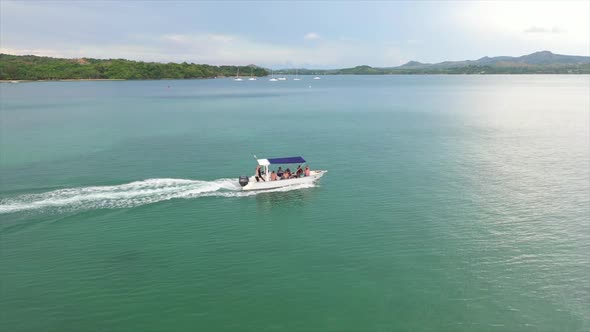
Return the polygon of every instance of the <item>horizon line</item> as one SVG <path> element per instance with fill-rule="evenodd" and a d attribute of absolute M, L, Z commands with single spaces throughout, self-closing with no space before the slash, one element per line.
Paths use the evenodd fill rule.
<path fill-rule="evenodd" d="M 280 70 L 302 69 L 307 70 L 331 70 L 351 68 L 366 66 L 373 68 L 393 68 L 400 67 L 411 62 L 415 62 L 426 65 L 438 64 L 440 63 L 449 62 L 472 61 L 484 58 L 505 57 L 511 57 L 515 58 L 540 53 L 550 53 L 554 55 L 584 57 L 590 58 L 590 55 L 579 55 L 555 53 L 548 50 L 542 50 L 526 54 L 516 56 L 512 55 L 497 55 L 491 56 L 487 55 L 476 59 L 448 60 L 432 63 L 415 60 L 410 60 L 401 65 L 393 66 L 373 66 L 366 64 L 361 64 L 350 67 L 319 68 L 293 67 L 289 68 L 281 67 L 280 68 L 274 67 L 265 67 L 253 63 L 246 65 L 225 64 L 217 65 L 206 63 L 201 63 L 182 61 L 183 62 L 173 61 L 150 61 L 127 58 L 99 58 L 82 56 L 84 57 L 57 57 L 44 55 L 30 54 L 11 54 L 0 51 L 0 55 L 21 56 L 32 56 L 59 59 L 72 60 L 83 59 L 106 60 L 122 60 L 138 62 L 167 64 L 172 63 L 179 64 L 186 63 L 200 65 L 206 65 L 220 67 L 224 66 L 243 67 L 251 67 L 253 66 L 265 69 Z"/>

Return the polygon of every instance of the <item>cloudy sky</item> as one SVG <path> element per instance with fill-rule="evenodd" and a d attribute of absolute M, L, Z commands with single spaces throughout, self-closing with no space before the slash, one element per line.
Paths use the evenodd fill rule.
<path fill-rule="evenodd" d="M 385 1 L 372 2 L 334 1 L 319 2 L 219 1 L 16 1 L 0 0 L 0 52 L 12 54 L 30 54 L 63 57 L 125 58 L 139 60 L 167 62 L 190 62 L 216 64 L 255 64 L 277 68 L 291 67 L 336 68 L 367 64 L 373 66 L 396 66 L 411 60 L 426 62 L 472 59 L 488 56 L 507 55 L 517 56 L 543 50 L 563 54 L 590 55 L 590 1 L 484 1 L 480 2 L 452 1 L 421 2 Z"/>

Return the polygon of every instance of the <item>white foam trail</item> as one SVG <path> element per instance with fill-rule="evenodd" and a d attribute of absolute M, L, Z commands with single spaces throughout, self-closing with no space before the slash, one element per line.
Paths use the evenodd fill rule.
<path fill-rule="evenodd" d="M 265 192 L 280 192 L 313 187 L 313 184 L 298 185 L 262 191 L 241 191 L 240 186 L 237 179 L 220 179 L 212 181 L 205 181 L 182 179 L 149 179 L 115 186 L 99 186 L 63 189 L 37 194 L 29 194 L 0 200 L 0 214 L 43 209 L 56 209 L 69 211 L 108 208 L 128 208 L 178 198 L 192 198 L 216 196 L 223 197 L 235 197 L 250 196 Z"/>

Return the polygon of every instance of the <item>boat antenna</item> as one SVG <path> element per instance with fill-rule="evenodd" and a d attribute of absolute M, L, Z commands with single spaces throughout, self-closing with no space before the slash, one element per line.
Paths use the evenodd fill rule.
<path fill-rule="evenodd" d="M 258 159 L 256 155 L 253 154 L 253 158 L 257 160 Z"/>

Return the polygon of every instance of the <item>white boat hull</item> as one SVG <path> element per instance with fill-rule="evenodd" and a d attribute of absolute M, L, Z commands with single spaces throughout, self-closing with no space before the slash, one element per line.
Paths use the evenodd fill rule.
<path fill-rule="evenodd" d="M 251 176 L 247 185 L 241 188 L 243 191 L 260 190 L 265 190 L 278 188 L 291 186 L 305 184 L 310 184 L 320 179 L 327 171 L 325 170 L 315 170 L 310 172 L 310 176 L 290 179 L 286 179 L 273 181 L 261 181 L 257 182 L 255 177 Z"/>

